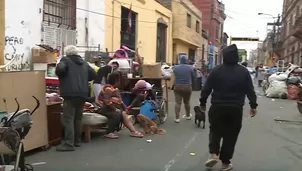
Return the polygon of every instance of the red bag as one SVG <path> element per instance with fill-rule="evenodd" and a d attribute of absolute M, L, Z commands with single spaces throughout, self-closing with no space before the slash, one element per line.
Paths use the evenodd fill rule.
<path fill-rule="evenodd" d="M 291 84 L 289 85 L 288 86 L 288 99 L 291 100 L 297 100 L 299 99 L 299 95 L 300 91 L 298 86 Z"/>

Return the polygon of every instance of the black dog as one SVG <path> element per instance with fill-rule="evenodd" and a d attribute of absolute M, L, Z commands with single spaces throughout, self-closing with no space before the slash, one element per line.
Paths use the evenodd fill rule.
<path fill-rule="evenodd" d="M 203 122 L 203 127 L 201 128 L 205 129 L 205 123 L 206 119 L 205 112 L 202 111 L 200 107 L 201 106 L 194 106 L 195 116 L 195 125 L 196 123 L 197 127 L 200 127 L 201 122 Z"/>

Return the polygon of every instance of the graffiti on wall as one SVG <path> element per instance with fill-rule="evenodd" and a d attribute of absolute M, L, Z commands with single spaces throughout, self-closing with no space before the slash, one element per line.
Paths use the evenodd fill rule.
<path fill-rule="evenodd" d="M 24 39 L 25 38 L 16 36 L 10 35 L 12 36 L 6 36 L 5 39 L 5 60 L 7 64 L 13 60 L 13 62 L 5 69 L 8 71 L 13 71 L 30 70 L 30 62 L 28 57 L 27 57 L 29 52 L 29 48 L 26 47 L 24 43 Z"/>

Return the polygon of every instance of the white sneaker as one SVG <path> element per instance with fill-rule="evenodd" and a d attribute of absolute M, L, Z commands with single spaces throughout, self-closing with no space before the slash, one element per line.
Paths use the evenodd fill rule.
<path fill-rule="evenodd" d="M 192 116 L 191 112 L 189 116 L 183 115 L 183 119 L 184 118 L 187 120 L 191 120 Z"/>
<path fill-rule="evenodd" d="M 180 119 L 175 119 L 173 120 L 177 123 L 180 123 Z"/>

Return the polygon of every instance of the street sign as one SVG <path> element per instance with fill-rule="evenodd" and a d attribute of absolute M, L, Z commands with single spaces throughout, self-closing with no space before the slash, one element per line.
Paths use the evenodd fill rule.
<path fill-rule="evenodd" d="M 258 42 L 259 40 L 259 38 L 244 37 L 231 37 L 230 35 L 230 43 L 231 45 L 233 41 L 249 41 Z"/>
<path fill-rule="evenodd" d="M 255 38 L 241 37 L 230 37 L 231 41 L 259 41 L 259 38 Z"/>

